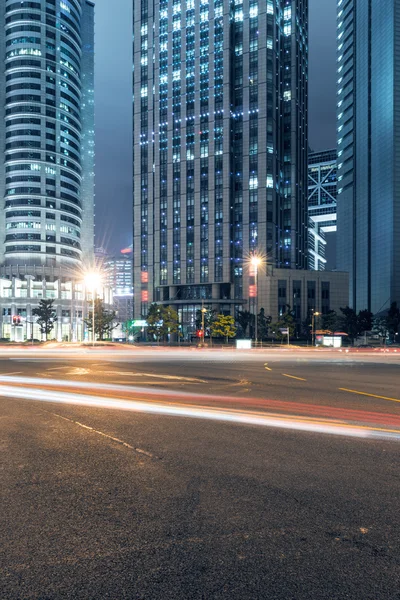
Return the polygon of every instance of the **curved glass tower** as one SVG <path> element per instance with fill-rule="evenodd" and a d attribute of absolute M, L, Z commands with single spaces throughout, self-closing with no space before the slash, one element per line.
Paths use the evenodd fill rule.
<path fill-rule="evenodd" d="M 0 212 L 0 261 L 6 265 L 78 266 L 83 262 L 90 262 L 93 252 L 93 203 L 94 191 L 93 170 L 94 166 L 93 37 L 94 3 L 86 0 L 43 0 L 29 1 L 2 0 L 0 10 L 0 23 L 4 28 L 0 43 L 2 70 L 0 74 L 0 108 L 2 115 L 0 126 L 0 142 L 4 154 L 0 174 L 0 195 L 4 200 L 4 210 Z"/>

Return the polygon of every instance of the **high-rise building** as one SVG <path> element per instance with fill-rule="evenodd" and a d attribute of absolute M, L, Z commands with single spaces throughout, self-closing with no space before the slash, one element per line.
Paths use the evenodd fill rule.
<path fill-rule="evenodd" d="M 7 265 L 74 266 L 93 259 L 94 140 L 94 3 L 87 0 L 45 0 L 27 1 L 2 0 L 0 8 L 0 25 L 3 33 L 0 37 L 0 140 L 1 156 L 0 198 L 4 199 L 4 210 L 0 211 L 0 262 Z"/>
<path fill-rule="evenodd" d="M 334 264 L 329 264 L 329 258 L 336 253 L 336 234 L 337 228 L 336 224 L 337 172 L 337 154 L 336 149 L 309 153 L 308 184 L 309 239 L 309 268 L 313 270 L 325 270 L 336 266 L 335 258 L 330 260 Z"/>
<path fill-rule="evenodd" d="M 0 215 L 0 305 L 2 309 L 1 336 L 19 340 L 40 336 L 31 312 L 41 298 L 53 298 L 59 318 L 54 335 L 58 338 L 80 339 L 83 334 L 84 296 L 82 268 L 93 265 L 94 227 L 94 2 L 87 0 L 1 0 L 0 5 L 0 196 L 3 206 Z M 18 329 L 12 327 L 14 315 L 21 317 Z"/>
<path fill-rule="evenodd" d="M 103 265 L 104 276 L 105 284 L 113 291 L 114 307 L 117 313 L 118 320 L 123 323 L 133 318 L 133 266 L 132 253 L 130 249 L 121 250 L 121 255 L 106 258 Z"/>
<path fill-rule="evenodd" d="M 361 0 L 338 0 L 337 38 L 338 42 L 337 72 L 338 188 L 337 206 L 338 218 L 338 268 L 350 272 L 350 304 L 357 310 L 367 308 L 376 313 L 386 310 L 394 300 L 400 303 L 400 112 L 400 33 L 398 25 L 400 17 L 400 0 L 381 2 Z"/>
<path fill-rule="evenodd" d="M 178 308 L 184 330 L 193 326 L 195 312 L 203 301 L 222 312 L 231 313 L 248 302 L 250 282 L 247 258 L 257 252 L 275 268 L 302 269 L 307 267 L 307 144 L 308 0 L 270 0 L 260 3 L 256 0 L 155 0 L 134 0 L 134 261 L 135 317 L 145 316 L 150 302 L 165 302 Z"/>

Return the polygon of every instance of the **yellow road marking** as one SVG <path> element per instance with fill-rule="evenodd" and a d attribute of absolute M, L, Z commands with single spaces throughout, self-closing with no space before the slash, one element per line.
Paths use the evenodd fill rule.
<path fill-rule="evenodd" d="M 270 371 L 272 371 L 272 369 L 268 367 L 265 367 L 265 370 Z"/>
<path fill-rule="evenodd" d="M 345 388 L 339 388 L 340 391 L 343 391 L 360 395 L 377 398 L 377 399 L 381 399 L 389 401 L 398 402 L 400 403 L 400 399 L 397 399 L 373 394 Z"/>
<path fill-rule="evenodd" d="M 287 374 L 283 373 L 282 374 L 283 376 L 294 379 L 302 381 L 307 381 L 306 379 L 302 378 Z"/>

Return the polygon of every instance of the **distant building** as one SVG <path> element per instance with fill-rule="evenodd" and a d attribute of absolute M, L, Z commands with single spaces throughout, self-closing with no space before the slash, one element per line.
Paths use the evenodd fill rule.
<path fill-rule="evenodd" d="M 350 272 L 350 290 L 349 303 L 356 310 L 369 309 L 375 314 L 386 311 L 395 300 L 400 305 L 400 99 L 400 4 L 399 0 L 383 2 L 360 0 L 339 0 L 337 4 L 337 118 L 338 186 L 337 206 L 338 218 L 338 269 Z"/>
<path fill-rule="evenodd" d="M 104 281 L 106 285 L 112 289 L 114 298 L 114 307 L 117 313 L 118 320 L 122 323 L 133 318 L 133 261 L 131 252 L 121 251 L 121 255 L 106 258 L 103 265 Z"/>
<path fill-rule="evenodd" d="M 327 252 L 334 255 L 336 251 L 337 216 L 336 212 L 337 192 L 337 154 L 335 149 L 326 151 L 314 152 L 309 153 L 308 182 L 309 239 L 309 269 L 316 270 L 322 270 L 334 268 L 337 264 L 328 264 Z M 332 249 L 326 247 L 330 242 Z"/>
<path fill-rule="evenodd" d="M 279 269 L 269 269 L 267 276 L 260 278 L 259 289 L 258 308 L 264 308 L 266 315 L 272 317 L 273 322 L 278 320 L 288 309 L 293 311 L 298 332 L 300 331 L 303 322 L 311 317 L 312 312 L 317 312 L 323 315 L 334 309 L 339 314 L 340 308 L 347 305 L 348 293 L 348 273 L 334 272 L 302 271 Z"/>

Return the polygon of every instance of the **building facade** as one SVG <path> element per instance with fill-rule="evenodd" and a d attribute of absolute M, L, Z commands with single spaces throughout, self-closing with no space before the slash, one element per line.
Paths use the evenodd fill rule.
<path fill-rule="evenodd" d="M 20 342 L 44 339 L 33 312 L 38 305 L 41 299 L 52 299 L 57 320 L 49 338 L 59 341 L 78 342 L 92 340 L 92 333 L 88 330 L 87 321 L 90 317 L 92 296 L 93 291 L 86 289 L 84 280 L 66 275 L 64 267 L 56 267 L 36 266 L 33 275 L 31 269 L 26 266 L 16 266 L 0 267 L 0 337 L 5 340 Z M 113 302 L 112 290 L 103 284 L 95 293 L 107 306 L 112 306 Z"/>
<path fill-rule="evenodd" d="M 337 213 L 336 209 L 337 193 L 337 154 L 336 149 L 309 153 L 308 184 L 309 241 L 309 268 L 313 270 L 325 270 L 327 263 L 326 253 L 327 239 L 326 234 L 336 234 L 337 228 Z M 329 242 L 333 242 L 331 235 Z"/>
<path fill-rule="evenodd" d="M 258 305 L 259 309 L 264 308 L 266 316 L 272 316 L 272 322 L 277 322 L 282 315 L 289 310 L 293 312 L 297 332 L 301 331 L 303 323 L 311 318 L 312 313 L 326 314 L 332 310 L 340 314 L 340 308 L 346 306 L 348 301 L 349 279 L 348 273 L 338 272 L 327 272 L 290 270 L 269 268 L 265 277 L 260 278 Z"/>
<path fill-rule="evenodd" d="M 337 38 L 338 42 L 337 72 L 338 188 L 337 206 L 338 218 L 338 267 L 350 273 L 350 305 L 358 310 L 367 308 L 376 314 L 388 309 L 393 301 L 400 302 L 400 112 L 400 33 L 398 25 L 400 18 L 400 0 L 377 2 L 361 0 L 338 0 Z"/>
<path fill-rule="evenodd" d="M 94 3 L 88 0 L 41 0 L 27 1 L 3 0 L 0 4 L 0 196 L 3 206 L 0 215 L 0 304 L 3 315 L 3 337 L 14 337 L 6 327 L 8 317 L 12 318 L 14 309 L 23 311 L 22 298 L 55 298 L 58 311 L 67 312 L 80 286 L 86 269 L 93 266 L 94 221 Z M 69 298 L 63 286 L 72 285 Z M 37 284 L 42 290 L 34 293 Z M 54 296 L 53 287 L 60 290 Z"/>
<path fill-rule="evenodd" d="M 38 264 L 48 266 L 64 264 L 72 267 L 92 259 L 93 250 L 94 118 L 93 80 L 94 64 L 94 4 L 85 0 L 41 0 L 27 3 L 4 0 L 0 9 L 1 36 L 0 107 L 2 114 L 0 129 L 1 148 L 5 153 L 1 162 L 0 197 L 5 200 L 0 222 L 0 262 L 10 264 Z"/>
<path fill-rule="evenodd" d="M 105 259 L 103 268 L 104 274 L 104 282 L 107 287 L 112 290 L 114 299 L 114 305 L 117 315 L 118 320 L 121 324 L 133 319 L 133 261 L 132 252 L 124 250 L 119 256 L 109 257 Z"/>
<path fill-rule="evenodd" d="M 154 2 L 134 0 L 134 258 L 135 318 L 146 316 L 150 302 L 177 303 L 183 321 L 191 322 L 202 299 L 212 300 L 221 310 L 231 312 L 247 303 L 249 298 L 248 257 L 258 252 L 274 267 L 300 269 L 307 268 L 307 101 L 308 79 L 308 0 L 268 0 L 262 4 L 254 0 L 158 0 Z"/>

